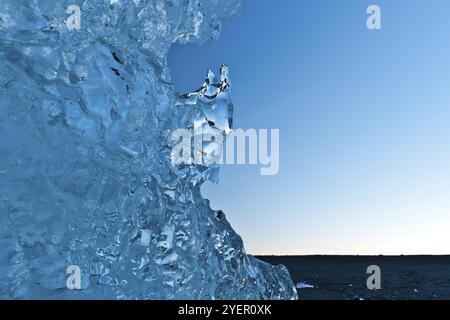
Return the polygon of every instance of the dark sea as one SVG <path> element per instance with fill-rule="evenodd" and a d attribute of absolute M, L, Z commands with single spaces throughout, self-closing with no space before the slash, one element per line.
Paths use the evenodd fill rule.
<path fill-rule="evenodd" d="M 257 258 L 275 265 L 282 264 L 287 267 L 295 283 L 298 287 L 299 298 L 305 300 L 424 300 L 450 300 L 450 256 L 285 256 L 259 256 Z M 374 271 L 368 273 L 369 266 L 379 266 L 379 277 L 375 278 Z M 373 289 L 375 282 L 380 289 Z M 367 283 L 370 277 L 369 288 Z"/>

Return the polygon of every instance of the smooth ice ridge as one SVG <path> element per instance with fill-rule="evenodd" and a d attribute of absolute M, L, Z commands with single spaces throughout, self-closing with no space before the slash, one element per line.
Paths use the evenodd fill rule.
<path fill-rule="evenodd" d="M 227 67 L 222 67 L 220 80 L 210 73 L 200 91 L 180 97 L 174 90 L 165 58 L 172 43 L 200 42 L 217 37 L 220 31 L 220 19 L 239 11 L 239 0 L 58 0 L 0 0 L 0 157 L 0 298 L 7 299 L 285 299 L 297 299 L 295 287 L 286 268 L 282 266 L 272 266 L 246 254 L 241 239 L 232 229 L 221 211 L 214 212 L 200 193 L 200 186 L 207 180 L 217 180 L 218 167 L 195 165 L 172 166 L 170 133 L 175 129 L 212 126 L 226 133 L 231 129 L 232 107 Z M 68 30 L 66 23 L 69 5 L 78 5 L 81 15 L 81 30 Z M 67 267 L 78 266 L 81 273 L 80 291 L 66 288 Z"/>

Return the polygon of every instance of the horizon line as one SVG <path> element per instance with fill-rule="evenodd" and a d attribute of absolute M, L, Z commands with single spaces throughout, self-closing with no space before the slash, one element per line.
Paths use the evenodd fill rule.
<path fill-rule="evenodd" d="M 448 254 L 400 254 L 396 255 L 392 254 L 301 254 L 297 255 L 293 254 L 285 254 L 287 255 L 279 254 L 281 255 L 274 254 L 270 255 L 264 254 L 248 254 L 255 257 L 450 257 L 450 253 Z"/>

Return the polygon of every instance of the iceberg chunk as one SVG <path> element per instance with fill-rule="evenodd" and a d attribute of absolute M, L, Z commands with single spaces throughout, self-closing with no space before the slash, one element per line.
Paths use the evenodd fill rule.
<path fill-rule="evenodd" d="M 200 185 L 208 180 L 216 180 L 218 167 L 198 164 L 173 166 L 170 158 L 171 146 L 169 136 L 174 130 L 199 125 L 216 127 L 226 134 L 232 127 L 232 108 L 227 67 L 222 67 L 220 79 L 216 82 L 211 72 L 201 90 L 182 98 L 174 91 L 166 59 L 170 46 L 175 42 L 202 42 L 220 34 L 220 19 L 239 11 L 239 0 L 82 0 L 61 1 L 37 0 L 0 0 L 0 203 L 0 299 L 296 299 L 297 294 L 287 269 L 282 266 L 274 267 L 246 254 L 241 239 L 232 229 L 223 213 L 213 211 L 200 192 Z M 68 5 L 79 5 L 81 15 L 81 30 L 67 30 L 66 22 Z M 77 265 L 81 271 L 81 290 L 66 289 L 66 268 Z"/>

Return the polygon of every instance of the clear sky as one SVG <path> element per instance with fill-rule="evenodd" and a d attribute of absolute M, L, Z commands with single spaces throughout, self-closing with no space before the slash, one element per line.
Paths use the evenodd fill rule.
<path fill-rule="evenodd" d="M 197 89 L 203 81 L 206 68 L 217 68 L 224 62 L 230 67 L 235 107 L 234 126 L 238 128 L 280 128 L 280 173 L 274 177 L 259 176 L 259 166 L 223 166 L 218 186 L 208 185 L 203 187 L 203 194 L 212 201 L 212 208 L 224 210 L 233 227 L 242 237 L 250 254 L 450 254 L 450 0 L 345 0 L 244 0 L 241 15 L 224 20 L 222 36 L 203 45 L 175 45 L 170 53 L 169 60 L 176 89 L 181 92 Z M 382 30 L 369 31 L 366 26 L 366 8 L 372 4 L 380 5 L 382 14 Z"/>

